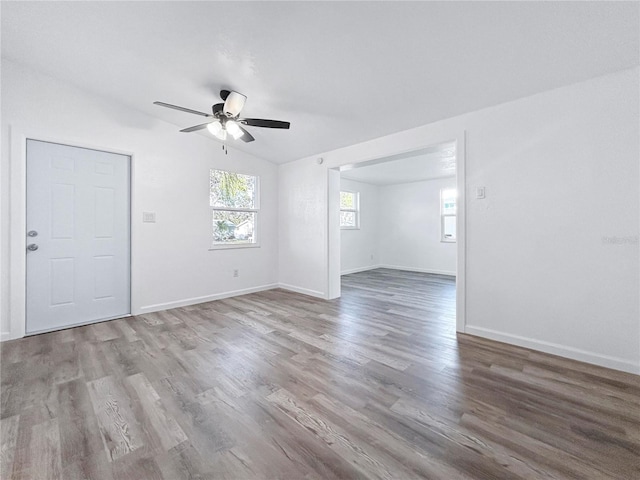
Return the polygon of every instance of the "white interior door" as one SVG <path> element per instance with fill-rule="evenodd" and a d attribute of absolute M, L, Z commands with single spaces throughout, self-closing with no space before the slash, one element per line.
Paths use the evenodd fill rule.
<path fill-rule="evenodd" d="M 124 316 L 130 313 L 130 160 L 128 156 L 40 141 L 27 140 L 27 230 L 26 333 L 31 334 Z"/>

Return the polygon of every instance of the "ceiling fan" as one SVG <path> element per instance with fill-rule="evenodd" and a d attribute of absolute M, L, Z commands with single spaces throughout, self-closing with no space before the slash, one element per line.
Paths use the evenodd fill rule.
<path fill-rule="evenodd" d="M 215 136 L 219 139 L 225 141 L 230 136 L 234 139 L 241 139 L 245 142 L 251 142 L 256 139 L 242 126 L 263 127 L 281 129 L 290 129 L 290 123 L 282 121 L 274 120 L 250 118 L 239 118 L 239 115 L 245 103 L 247 97 L 237 92 L 228 90 L 221 90 L 220 95 L 224 103 L 218 103 L 213 105 L 211 114 L 202 112 L 179 106 L 157 101 L 153 104 L 173 109 L 206 117 L 208 118 L 208 122 L 179 130 L 186 133 L 197 131 L 206 128 Z"/>

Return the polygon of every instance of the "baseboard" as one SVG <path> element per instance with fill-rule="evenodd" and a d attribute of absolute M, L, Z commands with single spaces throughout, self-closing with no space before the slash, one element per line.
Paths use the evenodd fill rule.
<path fill-rule="evenodd" d="M 392 265 L 384 264 L 380 264 L 375 268 L 381 268 L 398 270 L 414 272 L 434 274 L 450 276 L 456 277 L 456 271 L 445 271 L 430 269 L 426 269 L 413 267 Z"/>
<path fill-rule="evenodd" d="M 362 272 L 377 269 L 382 267 L 379 265 L 370 265 L 372 266 L 360 267 L 359 267 L 342 271 L 340 275 L 345 275 L 349 274 Z"/>
<path fill-rule="evenodd" d="M 604 367 L 635 374 L 640 374 L 640 365 L 632 361 L 621 358 L 603 355 L 563 345 L 533 339 L 501 332 L 481 327 L 466 325 L 464 333 L 506 343 L 572 359 Z"/>
<path fill-rule="evenodd" d="M 308 289 L 291 285 L 281 283 L 276 286 L 282 289 L 318 298 L 326 299 L 327 297 L 325 293 L 323 292 Z"/>
<path fill-rule="evenodd" d="M 8 341 L 14 339 L 14 337 L 11 334 L 11 332 L 1 332 L 0 335 L 0 342 Z M 15 338 L 19 338 L 20 337 L 15 337 Z"/>
<path fill-rule="evenodd" d="M 197 304 L 248 294 L 278 288 L 279 284 L 269 284 L 261 286 L 225 292 L 205 296 L 197 297 L 170 302 L 157 304 L 141 307 L 133 314 L 141 314 L 148 313 Z"/>

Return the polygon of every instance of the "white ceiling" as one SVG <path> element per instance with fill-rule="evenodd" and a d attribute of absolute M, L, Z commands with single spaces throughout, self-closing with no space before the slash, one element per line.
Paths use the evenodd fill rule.
<path fill-rule="evenodd" d="M 235 142 L 241 150 L 280 163 L 313 155 L 626 68 L 639 65 L 639 3 L 631 2 L 179 2 L 2 2 L 2 57 L 21 63 L 176 125 L 181 128 L 201 123 L 201 118 L 151 105 L 155 99 L 204 111 L 218 101 L 218 92 L 223 86 L 248 95 L 244 116 L 291 121 L 291 131 L 252 128 L 256 143 Z"/>
<path fill-rule="evenodd" d="M 396 155 L 341 168 L 341 177 L 349 179 L 376 185 L 389 185 L 413 182 L 453 176 L 456 172 L 456 152 L 454 143 L 445 143 L 413 152 Z"/>

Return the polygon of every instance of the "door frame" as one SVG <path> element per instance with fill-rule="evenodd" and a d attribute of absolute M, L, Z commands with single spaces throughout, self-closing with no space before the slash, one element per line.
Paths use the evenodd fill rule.
<path fill-rule="evenodd" d="M 329 159 L 327 170 L 327 197 L 326 201 L 327 215 L 327 244 L 325 250 L 325 259 L 328 273 L 325 286 L 326 299 L 340 298 L 340 230 L 335 216 L 330 213 L 335 210 L 338 201 L 340 185 L 340 172 L 341 168 L 377 160 L 391 156 L 419 151 L 432 146 L 453 142 L 456 146 L 456 186 L 458 194 L 457 217 L 457 238 L 456 245 L 457 249 L 456 282 L 456 332 L 465 333 L 466 323 L 466 212 L 467 205 L 466 198 L 466 130 L 457 130 L 449 133 L 444 132 L 427 139 L 423 139 L 410 147 L 403 149 L 390 147 L 387 151 L 361 156 L 352 156 L 344 161 Z"/>
<path fill-rule="evenodd" d="M 34 140 L 123 155 L 130 157 L 129 192 L 130 201 L 129 208 L 130 300 L 130 316 L 135 310 L 136 301 L 133 287 L 135 279 L 134 241 L 137 236 L 133 215 L 135 208 L 135 156 L 134 152 L 88 143 L 81 139 L 70 137 L 54 137 L 45 132 L 10 124 L 10 155 L 9 168 L 10 190 L 9 223 L 10 227 L 9 250 L 9 266 L 10 270 L 9 287 L 9 332 L 2 332 L 1 341 L 25 337 L 26 331 L 26 247 L 27 243 L 26 232 L 26 182 L 27 140 Z"/>

